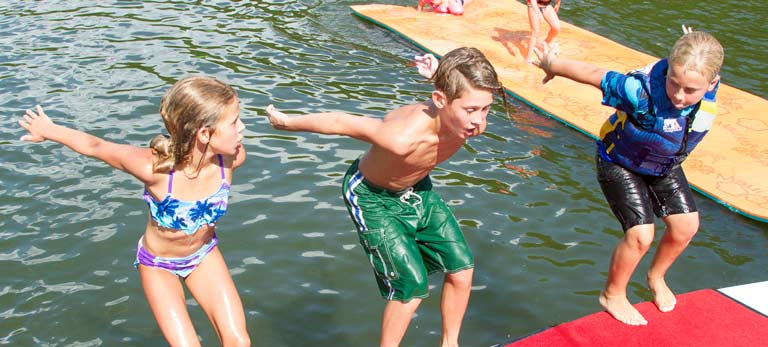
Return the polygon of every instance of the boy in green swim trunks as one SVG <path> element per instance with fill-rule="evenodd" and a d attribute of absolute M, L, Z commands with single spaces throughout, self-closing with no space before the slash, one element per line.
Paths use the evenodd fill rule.
<path fill-rule="evenodd" d="M 435 89 L 427 101 L 401 107 L 381 118 L 361 117 L 339 112 L 316 113 L 290 117 L 269 105 L 266 110 L 272 126 L 278 129 L 348 136 L 371 144 L 370 149 L 348 169 L 342 188 L 346 205 L 357 228 L 361 243 L 372 266 L 382 295 L 388 301 L 384 310 L 380 345 L 386 347 L 399 345 L 421 300 L 428 295 L 427 274 L 440 271 L 445 273 L 441 303 L 442 315 L 442 347 L 458 346 L 458 335 L 470 294 L 474 264 L 472 255 L 455 218 L 440 196 L 433 192 L 429 174 L 432 169 L 458 151 L 468 138 L 481 134 L 487 126 L 486 117 L 493 101 L 493 92 L 502 87 L 494 68 L 479 50 L 472 48 L 460 48 L 447 53 L 439 66 L 433 56 L 417 57 L 416 63 L 421 74 L 433 78 Z"/>

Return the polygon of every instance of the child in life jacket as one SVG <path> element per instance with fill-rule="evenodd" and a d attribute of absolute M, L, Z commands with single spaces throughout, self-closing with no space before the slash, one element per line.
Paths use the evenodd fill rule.
<path fill-rule="evenodd" d="M 596 165 L 598 181 L 609 205 L 626 234 L 613 251 L 606 284 L 599 298 L 600 304 L 617 320 L 630 325 L 644 325 L 648 322 L 627 299 L 627 287 L 633 272 L 654 241 L 654 215 L 662 220 L 666 226 L 647 274 L 647 282 L 659 311 L 666 312 L 673 310 L 676 304 L 676 297 L 665 282 L 665 274 L 692 239 L 699 227 L 699 216 L 692 193 L 681 164 L 710 129 L 716 112 L 715 96 L 720 80 L 719 72 L 724 58 L 724 50 L 720 43 L 710 34 L 684 27 L 684 34 L 674 45 L 669 56 L 643 69 L 624 74 L 577 61 L 556 57 L 556 50 L 545 46 L 543 54 L 535 50 L 541 61 L 534 63 L 546 72 L 544 83 L 558 75 L 599 88 L 603 94 L 602 104 L 616 108 L 601 129 L 601 139 L 597 142 Z"/>

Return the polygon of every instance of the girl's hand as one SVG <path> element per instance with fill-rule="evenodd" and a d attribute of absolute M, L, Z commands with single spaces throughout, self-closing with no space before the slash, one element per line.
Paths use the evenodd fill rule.
<path fill-rule="evenodd" d="M 534 52 L 540 60 L 537 62 L 532 62 L 546 72 L 546 75 L 542 82 L 544 84 L 553 79 L 555 75 L 551 70 L 551 63 L 555 60 L 558 53 L 558 47 L 557 43 L 553 43 L 550 47 L 545 41 L 543 50 L 545 51 L 541 52 L 536 48 L 534 48 Z"/>
<path fill-rule="evenodd" d="M 687 27 L 684 23 L 682 26 L 682 30 L 685 36 L 685 34 L 693 33 L 692 32 L 694 31 L 692 27 L 688 26 Z"/>
<path fill-rule="evenodd" d="M 433 76 L 439 65 L 439 60 L 431 54 L 427 53 L 427 54 L 414 56 L 414 63 L 420 75 L 428 79 L 429 79 Z"/>
<path fill-rule="evenodd" d="M 274 129 L 287 129 L 286 122 L 289 117 L 283 113 L 279 111 L 271 104 L 267 106 L 266 111 L 270 122 Z"/>
<path fill-rule="evenodd" d="M 26 109 L 26 114 L 18 122 L 20 126 L 29 132 L 29 134 L 24 135 L 19 139 L 22 141 L 34 142 L 38 143 L 47 139 L 44 134 L 50 127 L 54 125 L 50 119 L 43 111 L 42 107 L 36 104 L 35 111 Z"/>

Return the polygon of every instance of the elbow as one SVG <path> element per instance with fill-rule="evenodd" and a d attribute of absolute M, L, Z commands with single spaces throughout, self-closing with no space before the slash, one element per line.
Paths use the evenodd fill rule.
<path fill-rule="evenodd" d="M 104 149 L 105 140 L 96 137 L 92 137 L 87 140 L 85 145 L 82 150 L 82 154 L 91 157 L 100 157 L 99 155 Z"/>

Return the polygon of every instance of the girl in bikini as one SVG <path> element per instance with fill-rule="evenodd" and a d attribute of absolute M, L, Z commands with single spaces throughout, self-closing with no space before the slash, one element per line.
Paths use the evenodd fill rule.
<path fill-rule="evenodd" d="M 138 243 L 135 265 L 138 270 L 146 298 L 165 339 L 172 346 L 201 346 L 186 306 L 182 281 L 208 316 L 223 346 L 250 346 L 241 300 L 217 244 L 215 224 L 226 211 L 233 171 L 245 161 L 245 151 L 241 143 L 244 126 L 239 114 L 239 102 L 235 90 L 225 83 L 210 77 L 188 77 L 177 82 L 161 99 L 160 113 L 170 136 L 158 135 L 151 142 L 149 148 L 113 143 L 91 135 L 53 123 L 40 106 L 28 111 L 18 123 L 30 133 L 21 137 L 22 141 L 41 142 L 47 139 L 60 143 L 81 154 L 99 159 L 113 167 L 131 174 L 145 185 L 143 197 L 149 207 L 149 218 L 143 234 Z"/>

